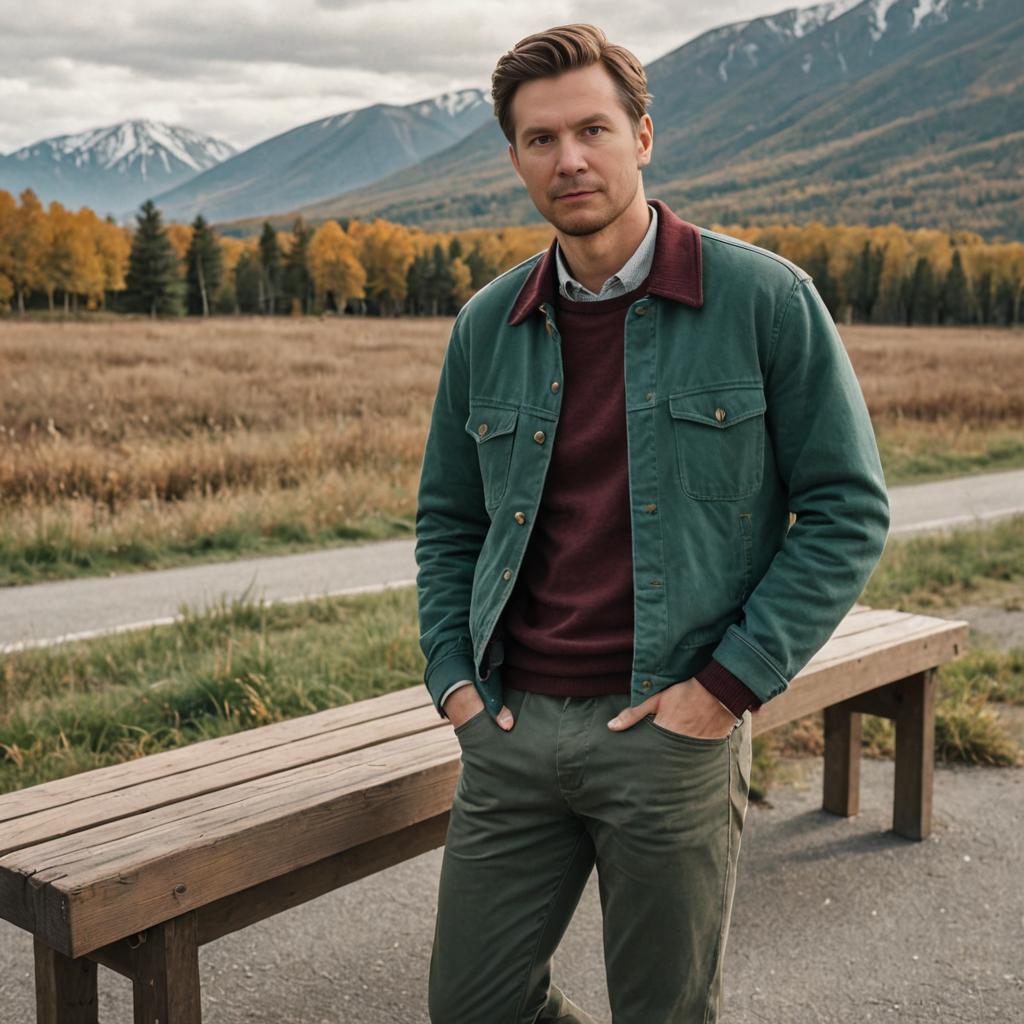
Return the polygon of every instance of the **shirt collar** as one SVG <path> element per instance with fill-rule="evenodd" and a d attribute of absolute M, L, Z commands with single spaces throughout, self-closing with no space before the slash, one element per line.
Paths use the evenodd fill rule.
<path fill-rule="evenodd" d="M 662 200 L 652 198 L 649 202 L 658 213 L 653 262 L 647 279 L 649 292 L 698 308 L 703 304 L 700 228 L 678 217 Z M 507 321 L 512 326 L 523 321 L 531 311 L 537 311 L 544 302 L 554 305 L 557 286 L 557 235 L 531 270 L 516 296 Z"/>
<path fill-rule="evenodd" d="M 587 294 L 582 297 L 586 300 L 600 299 L 606 290 L 614 292 L 616 283 L 622 291 L 629 291 L 639 286 L 647 276 L 653 261 L 658 215 L 656 210 L 649 202 L 650 215 L 648 229 L 635 251 L 617 272 L 607 279 L 596 294 L 592 293 L 571 274 L 565 262 L 561 245 L 556 244 L 556 264 L 561 295 L 574 299 L 573 293 L 579 290 L 585 290 Z"/>

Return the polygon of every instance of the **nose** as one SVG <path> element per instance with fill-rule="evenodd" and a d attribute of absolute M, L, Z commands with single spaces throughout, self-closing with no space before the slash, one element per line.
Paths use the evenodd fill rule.
<path fill-rule="evenodd" d="M 559 147 L 556 165 L 556 170 L 559 175 L 572 176 L 587 170 L 587 165 L 584 147 L 573 138 L 559 142 Z"/>

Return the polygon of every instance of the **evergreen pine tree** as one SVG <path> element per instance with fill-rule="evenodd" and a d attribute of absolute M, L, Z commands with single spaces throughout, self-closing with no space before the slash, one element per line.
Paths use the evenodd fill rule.
<path fill-rule="evenodd" d="M 991 270 L 987 269 L 978 276 L 975 283 L 975 305 L 978 323 L 987 324 L 993 322 L 993 283 Z"/>
<path fill-rule="evenodd" d="M 282 279 L 282 257 L 275 230 L 269 222 L 264 222 L 259 243 L 261 273 L 260 286 L 260 311 L 273 315 L 276 311 L 277 300 L 281 293 Z"/>
<path fill-rule="evenodd" d="M 932 324 L 936 323 L 937 301 L 934 272 L 928 259 L 922 255 L 916 263 L 909 290 L 908 301 L 908 324 Z"/>
<path fill-rule="evenodd" d="M 865 322 L 870 321 L 873 309 L 878 298 L 881 273 L 884 260 L 884 249 L 873 246 L 868 239 L 864 244 L 860 256 L 851 269 L 853 277 L 850 295 L 855 315 L 859 319 Z"/>
<path fill-rule="evenodd" d="M 427 252 L 421 250 L 415 256 L 406 274 L 407 290 L 406 300 L 407 310 L 414 315 L 421 315 L 426 313 L 430 307 L 430 281 L 432 262 Z"/>
<path fill-rule="evenodd" d="M 200 213 L 192 224 L 193 233 L 186 258 L 186 302 L 188 314 L 208 316 L 223 279 L 223 257 L 220 246 L 214 233 Z"/>
<path fill-rule="evenodd" d="M 263 282 L 264 271 L 259 256 L 246 250 L 240 256 L 234 271 L 237 308 L 241 313 L 265 313 Z"/>
<path fill-rule="evenodd" d="M 178 256 L 163 226 L 160 213 L 152 200 L 147 199 L 136 216 L 137 229 L 133 237 L 123 299 L 126 310 L 147 313 L 154 317 L 158 315 L 181 315 L 183 286 Z"/>
<path fill-rule="evenodd" d="M 449 259 L 440 243 L 435 243 L 432 254 L 432 263 L 430 277 L 430 289 L 433 311 L 435 315 L 447 315 L 453 311 L 454 299 L 454 280 Z"/>
<path fill-rule="evenodd" d="M 995 321 L 1002 326 L 1009 326 L 1014 324 L 1014 310 L 1015 294 L 1013 286 L 1010 281 L 1004 278 L 999 283 L 996 289 L 995 300 Z"/>
<path fill-rule="evenodd" d="M 954 250 L 952 263 L 946 278 L 941 307 L 942 311 L 941 323 L 964 324 L 970 322 L 971 310 L 969 287 L 958 248 Z"/>
<path fill-rule="evenodd" d="M 284 261 L 284 294 L 300 312 L 305 313 L 311 309 L 314 296 L 314 289 L 311 275 L 308 268 L 308 247 L 314 230 L 306 226 L 301 215 L 294 223 L 291 243 Z"/>

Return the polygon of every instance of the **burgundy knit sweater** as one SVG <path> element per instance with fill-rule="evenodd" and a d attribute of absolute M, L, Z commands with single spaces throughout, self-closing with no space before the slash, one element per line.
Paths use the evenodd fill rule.
<path fill-rule="evenodd" d="M 647 280 L 633 290 L 611 299 L 576 301 L 556 292 L 555 301 L 565 379 L 558 427 L 541 501 L 520 572 L 502 616 L 503 683 L 513 688 L 557 695 L 582 696 L 630 692 L 634 634 L 631 530 L 629 500 L 624 375 L 624 324 L 627 307 L 647 292 Z M 713 659 L 695 677 L 737 716 L 761 706 L 757 698 L 736 676 Z"/>

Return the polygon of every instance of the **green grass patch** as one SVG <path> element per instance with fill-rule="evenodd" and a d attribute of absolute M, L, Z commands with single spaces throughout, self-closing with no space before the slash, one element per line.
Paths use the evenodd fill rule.
<path fill-rule="evenodd" d="M 971 602 L 990 603 L 995 599 L 1013 604 L 1024 598 L 1024 516 L 1014 516 L 975 527 L 963 527 L 941 534 L 891 538 L 861 597 L 861 602 L 876 607 L 891 607 L 924 613 Z"/>
<path fill-rule="evenodd" d="M 940 447 L 933 444 L 926 447 L 908 446 L 888 438 L 882 429 L 876 436 L 886 480 L 889 486 L 928 482 L 960 476 L 1024 468 L 1024 440 L 1019 431 L 1008 434 L 995 432 L 980 451 L 958 451 Z"/>
<path fill-rule="evenodd" d="M 243 598 L 223 603 L 206 614 L 185 609 L 185 617 L 174 624 L 49 648 L 27 650 L 3 656 L 0 686 L 0 790 L 4 792 L 94 768 L 330 708 L 422 682 L 423 657 L 419 649 L 415 589 L 407 586 L 369 595 L 272 605 Z"/>

